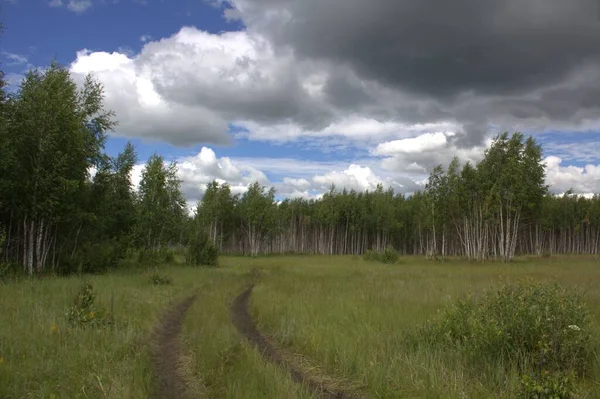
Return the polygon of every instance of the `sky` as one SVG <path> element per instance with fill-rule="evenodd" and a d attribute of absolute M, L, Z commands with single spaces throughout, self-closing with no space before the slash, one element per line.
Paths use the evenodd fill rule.
<path fill-rule="evenodd" d="M 422 188 L 435 165 L 447 165 L 455 154 L 463 161 L 477 162 L 496 133 L 517 131 L 533 136 L 543 147 L 547 173 L 546 181 L 553 193 L 562 193 L 570 188 L 581 194 L 600 193 L 600 0 L 457 0 L 450 2 L 427 0 L 0 0 L 0 17 L 5 27 L 0 42 L 0 61 L 13 91 L 29 68 L 48 66 L 53 59 L 66 66 L 79 84 L 89 72 L 104 84 L 106 108 L 115 111 L 118 125 L 105 146 L 108 153 L 115 156 L 129 140 L 136 145 L 139 161 L 132 178 L 138 182 L 146 159 L 155 152 L 178 163 L 182 189 L 190 206 L 200 199 L 209 181 L 228 182 L 235 193 L 242 193 L 251 181 L 277 188 L 278 197 L 316 198 L 334 184 L 339 189 L 373 190 L 379 183 L 407 195 Z"/>

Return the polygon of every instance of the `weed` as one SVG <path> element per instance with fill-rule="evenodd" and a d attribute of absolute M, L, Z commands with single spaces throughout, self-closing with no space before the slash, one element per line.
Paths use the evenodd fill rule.
<path fill-rule="evenodd" d="M 112 321 L 110 315 L 105 309 L 98 307 L 94 304 L 96 297 L 91 283 L 85 282 L 76 296 L 73 301 L 73 305 L 68 310 L 66 314 L 69 324 L 73 327 L 83 327 L 88 325 L 95 326 L 108 326 L 112 324 Z"/>

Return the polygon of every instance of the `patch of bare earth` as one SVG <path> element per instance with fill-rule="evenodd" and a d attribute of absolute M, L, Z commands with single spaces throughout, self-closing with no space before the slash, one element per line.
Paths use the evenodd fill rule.
<path fill-rule="evenodd" d="M 184 318 L 187 311 L 196 299 L 196 295 L 193 295 L 175 304 L 167 310 L 159 322 L 154 332 L 154 340 L 155 348 L 153 362 L 153 367 L 155 386 L 155 398 L 164 399 L 182 399 L 190 397 L 186 385 L 185 380 L 181 374 L 180 334 Z"/>
<path fill-rule="evenodd" d="M 344 390 L 337 385 L 334 380 L 322 375 L 315 375 L 314 372 L 310 373 L 300 367 L 301 363 L 295 360 L 298 356 L 286 353 L 277 348 L 272 341 L 263 335 L 257 328 L 249 312 L 249 301 L 253 286 L 251 286 L 234 299 L 231 308 L 231 316 L 233 323 L 239 332 L 251 343 L 255 346 L 262 356 L 271 362 L 289 371 L 292 379 L 299 384 L 304 384 L 309 390 L 323 398 L 330 399 L 336 398 L 343 399 L 359 399 L 359 397 Z"/>

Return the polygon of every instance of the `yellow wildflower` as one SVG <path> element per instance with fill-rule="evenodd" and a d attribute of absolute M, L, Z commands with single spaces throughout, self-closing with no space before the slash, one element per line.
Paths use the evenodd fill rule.
<path fill-rule="evenodd" d="M 90 319 L 91 318 L 94 318 L 94 314 L 95 314 L 92 310 L 89 314 Z"/>
<path fill-rule="evenodd" d="M 0 365 L 4 363 L 4 358 L 2 357 L 0 357 Z"/>
<path fill-rule="evenodd" d="M 51 332 L 54 333 L 58 330 L 58 328 L 56 324 L 56 323 L 53 322 L 50 328 Z"/>

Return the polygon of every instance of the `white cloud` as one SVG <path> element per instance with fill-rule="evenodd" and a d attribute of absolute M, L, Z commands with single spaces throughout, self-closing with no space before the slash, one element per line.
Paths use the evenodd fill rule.
<path fill-rule="evenodd" d="M 93 5 L 91 0 L 65 0 L 67 1 L 59 0 L 52 0 L 48 3 L 50 7 L 56 7 L 56 8 L 64 6 L 71 11 L 77 13 L 82 13 L 88 9 Z"/>
<path fill-rule="evenodd" d="M 384 140 L 388 138 L 403 137 L 401 138 L 411 137 L 417 134 L 440 129 L 457 130 L 458 126 L 448 122 L 421 124 L 409 124 L 401 123 L 390 120 L 380 120 L 354 115 L 341 116 L 321 130 L 304 129 L 296 123 L 287 123 L 267 125 L 263 125 L 250 121 L 237 121 L 233 123 L 244 130 L 235 135 L 239 138 L 247 138 L 251 140 L 281 142 L 292 141 L 300 139 L 327 138 L 338 137 L 352 141 L 367 142 Z"/>
<path fill-rule="evenodd" d="M 86 50 L 77 53 L 77 59 L 71 64 L 71 72 L 80 76 L 91 71 L 105 84 L 107 106 L 117 111 L 117 119 L 122 123 L 117 131 L 124 135 L 160 138 L 172 143 L 183 145 L 201 142 L 224 144 L 228 141 L 228 122 L 238 118 L 275 119 L 300 112 L 302 107 L 311 108 L 309 99 L 300 94 L 301 88 L 293 72 L 291 55 L 275 54 L 268 44 L 243 32 L 227 32 L 220 34 L 212 34 L 189 27 L 185 27 L 172 37 L 158 41 L 146 43 L 141 53 L 133 57 L 120 53 L 90 52 Z M 300 92 L 296 97 L 288 97 L 295 91 Z"/>
<path fill-rule="evenodd" d="M 206 109 L 169 103 L 158 93 L 148 71 L 137 67 L 134 60 L 121 53 L 91 52 L 84 50 L 77 53 L 77 60 L 71 64 L 70 70 L 75 78 L 81 82 L 85 74 L 91 73 L 103 83 L 105 91 L 105 101 L 107 108 L 115 110 L 119 125 L 116 131 L 128 136 L 160 139 L 180 144 L 185 144 L 203 140 L 216 143 L 227 143 L 226 133 L 227 122 Z"/>
<path fill-rule="evenodd" d="M 544 159 L 546 166 L 546 181 L 550 186 L 550 190 L 555 193 L 564 192 L 572 188 L 575 193 L 600 193 L 600 164 L 596 165 L 590 164 L 580 167 L 570 165 L 561 167 L 562 159 L 556 156 L 549 156 Z"/>
<path fill-rule="evenodd" d="M 459 148 L 453 140 L 454 134 L 450 133 L 426 133 L 410 139 L 397 140 L 381 143 L 370 152 L 374 155 L 384 156 L 381 162 L 381 168 L 391 172 L 403 172 L 409 174 L 414 174 L 413 178 L 422 178 L 431 172 L 435 166 L 441 164 L 446 167 L 455 155 L 463 162 L 475 163 L 483 158 L 483 153 L 491 144 L 492 140 L 488 139 L 483 145 L 466 148 Z"/>
<path fill-rule="evenodd" d="M 400 98 L 381 85 L 362 81 L 342 67 L 332 68 L 315 61 L 300 61 L 289 51 L 273 48 L 269 42 L 257 35 L 242 31 L 213 34 L 190 27 L 183 27 L 178 33 L 162 40 L 146 42 L 141 52 L 135 55 L 125 51 L 112 53 L 79 51 L 70 71 L 79 76 L 92 71 L 105 85 L 108 107 L 115 110 L 120 124 L 116 133 L 126 136 L 138 136 L 158 138 L 177 145 L 204 143 L 222 144 L 228 141 L 228 125 L 232 124 L 242 130 L 235 137 L 253 140 L 284 142 L 303 140 L 317 141 L 322 138 L 346 140 L 346 145 L 377 144 L 380 140 L 406 138 L 432 131 L 456 131 L 460 126 L 451 121 L 423 123 L 399 122 L 394 112 L 386 114 L 372 111 L 387 106 L 381 102 L 397 104 L 411 108 L 428 108 L 416 99 Z M 350 95 L 357 95 L 369 104 L 365 112 L 350 112 L 337 103 L 345 95 L 329 93 L 333 90 L 351 90 Z M 341 74 L 345 79 L 341 83 L 334 80 Z M 149 39 L 145 34 L 141 41 Z"/>
<path fill-rule="evenodd" d="M 182 190 L 188 199 L 196 201 L 202 197 L 206 189 L 206 185 L 216 179 L 220 183 L 228 183 L 231 187 L 232 193 L 237 194 L 244 193 L 248 185 L 256 181 L 264 185 L 269 185 L 270 183 L 264 172 L 257 169 L 250 165 L 237 162 L 235 163 L 228 157 L 217 158 L 215 153 L 211 148 L 203 147 L 197 155 L 192 157 L 186 157 L 178 159 L 179 173 L 179 177 L 182 181 Z"/>
<path fill-rule="evenodd" d="M 19 54 L 2 51 L 2 53 L 3 57 L 9 61 L 8 64 L 11 65 L 16 65 L 27 64 L 28 60 L 26 56 Z"/>
<path fill-rule="evenodd" d="M 426 133 L 414 138 L 396 140 L 379 144 L 373 152 L 376 155 L 388 155 L 417 153 L 436 150 L 440 149 L 446 146 L 447 142 L 447 136 L 452 135 L 445 133 L 440 132 L 436 133 Z"/>
<path fill-rule="evenodd" d="M 312 177 L 312 181 L 322 190 L 327 190 L 330 185 L 334 184 L 337 189 L 353 189 L 358 191 L 375 190 L 378 184 L 383 184 L 386 188 L 393 185 L 390 179 L 386 180 L 383 180 L 376 175 L 369 167 L 362 167 L 359 165 L 351 164 L 347 169 L 341 172 L 334 171 Z"/>
<path fill-rule="evenodd" d="M 147 34 L 144 34 L 140 36 L 140 41 L 144 43 L 148 42 L 148 41 L 152 40 L 152 36 Z"/>

